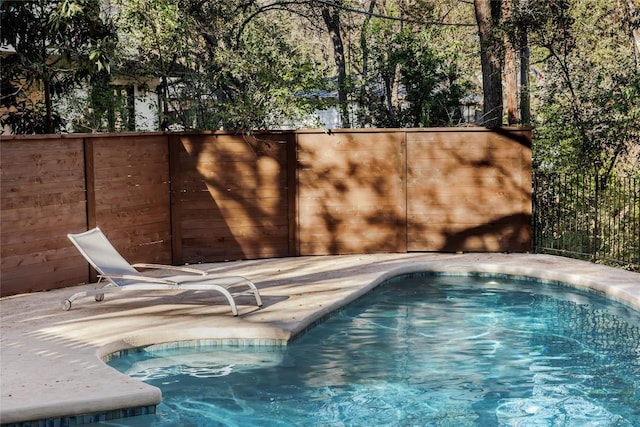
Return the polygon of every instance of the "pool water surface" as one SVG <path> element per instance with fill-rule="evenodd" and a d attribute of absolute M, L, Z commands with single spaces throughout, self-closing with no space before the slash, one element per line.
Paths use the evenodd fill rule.
<path fill-rule="evenodd" d="M 110 360 L 110 366 L 162 389 L 163 400 L 154 416 L 118 420 L 108 425 L 199 426 L 502 426 L 640 426 L 640 313 L 600 296 L 561 285 L 506 278 L 474 276 L 425 275 L 393 279 L 316 325 L 286 347 L 210 347 L 164 349 L 154 346 Z"/>

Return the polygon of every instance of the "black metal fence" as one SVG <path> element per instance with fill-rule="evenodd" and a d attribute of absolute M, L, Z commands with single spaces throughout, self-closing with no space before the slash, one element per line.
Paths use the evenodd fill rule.
<path fill-rule="evenodd" d="M 581 174 L 560 174 L 535 171 L 533 179 L 533 218 L 534 252 L 557 254 L 621 267 L 635 271 L 640 271 L 640 178 L 614 176 L 606 178 Z"/>

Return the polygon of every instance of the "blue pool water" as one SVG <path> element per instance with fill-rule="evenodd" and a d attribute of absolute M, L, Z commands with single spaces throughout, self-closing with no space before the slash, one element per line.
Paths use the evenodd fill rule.
<path fill-rule="evenodd" d="M 501 278 L 436 276 L 426 275 L 390 281 L 316 326 L 286 347 L 217 347 L 165 350 L 143 349 L 109 361 L 112 366 L 162 389 L 163 400 L 156 415 L 126 420 L 110 425 L 197 426 L 494 426 L 640 426 L 640 313 L 597 295 L 562 286 Z"/>

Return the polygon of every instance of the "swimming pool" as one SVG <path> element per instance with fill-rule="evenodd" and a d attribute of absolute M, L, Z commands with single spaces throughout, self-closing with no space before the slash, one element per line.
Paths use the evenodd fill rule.
<path fill-rule="evenodd" d="M 544 284 L 501 277 L 420 275 L 391 280 L 317 325 L 287 347 L 202 348 L 191 350 L 161 350 L 153 346 L 110 361 L 111 366 L 163 389 L 163 401 L 154 417 L 118 421 L 118 425 L 282 425 L 393 425 L 482 426 L 502 425 L 631 426 L 640 424 L 640 314 L 635 311 L 597 295 L 560 285 Z"/>

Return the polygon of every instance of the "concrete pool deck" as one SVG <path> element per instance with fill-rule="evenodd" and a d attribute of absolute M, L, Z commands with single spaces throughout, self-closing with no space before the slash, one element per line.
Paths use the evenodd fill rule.
<path fill-rule="evenodd" d="M 58 420 L 67 417 L 74 417 L 73 423 L 97 420 L 96 414 L 113 414 L 125 408 L 153 408 L 162 398 L 159 390 L 116 371 L 105 364 L 102 359 L 116 351 L 154 344 L 182 341 L 221 340 L 232 343 L 283 344 L 327 314 L 360 296 L 386 279 L 402 274 L 422 271 L 499 273 L 565 282 L 580 288 L 590 288 L 640 310 L 640 274 L 557 256 L 522 254 L 454 254 L 410 253 L 286 258 L 206 264 L 199 266 L 226 275 L 243 275 L 254 281 L 260 290 L 264 303 L 263 309 L 257 309 L 249 297 L 238 299 L 239 317 L 233 317 L 225 300 L 215 293 L 201 294 L 158 292 L 153 294 L 133 292 L 108 294 L 103 302 L 97 303 L 92 297 L 76 300 L 70 312 L 61 311 L 61 301 L 77 291 L 94 286 L 88 285 L 9 297 L 0 300 L 0 423 L 18 425 L 30 421 Z"/>

